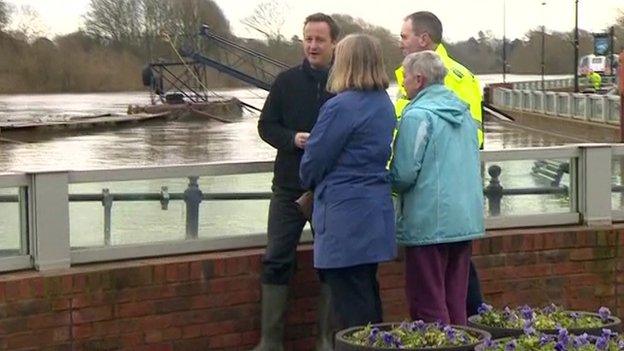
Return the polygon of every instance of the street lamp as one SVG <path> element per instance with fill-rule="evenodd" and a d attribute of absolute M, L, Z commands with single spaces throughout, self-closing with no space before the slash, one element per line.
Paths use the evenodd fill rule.
<path fill-rule="evenodd" d="M 503 69 L 503 83 L 506 83 L 507 64 L 506 45 L 506 0 L 503 0 L 503 45 L 502 49 Z"/>
<path fill-rule="evenodd" d="M 545 89 L 545 81 L 544 77 L 545 73 L 545 26 L 544 23 L 541 27 L 541 90 L 544 91 Z M 542 6 L 546 5 L 546 1 L 542 1 Z M 544 11 L 542 8 L 542 13 L 544 13 Z"/>
<path fill-rule="evenodd" d="M 578 19 L 578 4 L 579 0 L 575 0 L 575 18 L 574 41 L 574 89 L 575 93 L 579 93 L 578 74 L 578 68 L 579 42 Z"/>

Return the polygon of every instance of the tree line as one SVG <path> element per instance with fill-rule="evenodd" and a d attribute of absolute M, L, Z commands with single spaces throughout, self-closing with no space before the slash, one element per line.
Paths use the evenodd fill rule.
<path fill-rule="evenodd" d="M 126 91 L 142 89 L 140 70 L 146 63 L 162 58 L 168 61 L 178 61 L 174 49 L 190 45 L 206 53 L 212 49 L 196 36 L 201 24 L 207 24 L 214 31 L 227 38 L 289 64 L 296 64 L 302 60 L 301 39 L 296 35 L 287 40 L 280 32 L 288 9 L 278 0 L 268 0 L 260 3 L 252 14 L 242 22 L 262 34 L 263 40 L 239 38 L 232 34 L 229 22 L 217 4 L 211 0 L 90 0 L 90 10 L 84 15 L 84 27 L 76 32 L 47 39 L 37 30 L 26 25 L 9 30 L 8 26 L 12 18 L 24 14 L 0 0 L 0 93 L 98 92 L 107 91 Z M 479 32 L 477 36 L 463 41 L 446 44 L 450 54 L 475 73 L 498 73 L 502 71 L 502 56 L 503 42 L 488 32 Z M 527 32 L 523 38 L 507 41 L 506 48 L 509 73 L 539 73 L 541 69 L 541 54 L 542 32 L 540 27 Z M 344 35 L 362 31 L 380 39 L 389 76 L 393 77 L 394 67 L 400 64 L 402 56 L 398 47 L 398 38 L 385 28 L 372 25 L 360 19 L 344 14 L 333 14 Z M 573 64 L 573 37 L 571 32 L 557 32 L 545 31 L 545 74 L 557 74 L 572 73 Z M 231 78 L 210 70 L 209 75 L 210 88 L 233 86 L 240 84 Z M 624 47 L 624 13 L 620 13 L 615 25 L 616 48 Z M 592 33 L 580 30 L 580 54 L 592 52 Z M 28 15 L 35 18 L 36 14 L 26 9 Z"/>

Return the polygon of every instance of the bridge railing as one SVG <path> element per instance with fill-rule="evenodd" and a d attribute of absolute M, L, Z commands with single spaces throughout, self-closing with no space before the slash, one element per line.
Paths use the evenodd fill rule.
<path fill-rule="evenodd" d="M 266 245 L 266 229 L 272 162 L 249 162 L 245 163 L 213 163 L 190 165 L 79 171 L 41 171 L 0 175 L 0 271 L 65 268 L 75 264 L 254 247 Z M 484 182 L 484 215 L 488 229 L 558 225 L 585 224 L 590 226 L 610 224 L 614 220 L 624 220 L 621 172 L 624 147 L 606 144 L 491 151 L 482 151 Z M 311 240 L 307 232 L 303 240 Z"/>
<path fill-rule="evenodd" d="M 493 105 L 500 108 L 544 114 L 555 116 L 616 125 L 619 125 L 621 102 L 619 96 L 611 95 L 569 93 L 548 91 L 545 92 L 533 90 L 518 90 L 502 88 L 493 88 Z"/>
<path fill-rule="evenodd" d="M 544 81 L 544 89 L 546 90 L 550 89 L 565 88 L 574 87 L 574 79 L 570 77 L 571 78 L 548 79 Z M 542 83 L 540 79 L 536 81 L 529 81 L 511 83 L 514 90 L 542 90 Z M 615 77 L 611 76 L 603 76 L 602 79 L 602 85 L 610 85 L 615 83 Z M 585 86 L 589 85 L 588 79 L 583 76 L 579 78 L 579 85 Z"/>

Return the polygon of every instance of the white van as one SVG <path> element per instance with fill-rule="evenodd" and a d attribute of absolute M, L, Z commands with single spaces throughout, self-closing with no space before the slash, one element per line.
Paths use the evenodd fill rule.
<path fill-rule="evenodd" d="M 592 70 L 592 71 L 600 74 L 604 74 L 606 65 L 607 58 L 604 56 L 598 56 L 592 54 L 581 57 L 579 61 L 578 72 L 581 75 L 585 75 L 588 71 Z"/>

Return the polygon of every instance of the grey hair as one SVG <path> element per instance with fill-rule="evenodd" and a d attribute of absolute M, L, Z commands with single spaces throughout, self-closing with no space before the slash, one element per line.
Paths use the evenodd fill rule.
<path fill-rule="evenodd" d="M 427 86 L 434 84 L 443 84 L 447 71 L 439 55 L 433 51 L 427 50 L 424 51 L 412 53 L 406 56 L 402 64 L 406 72 L 408 72 L 413 75 L 421 75 L 425 77 Z"/>

